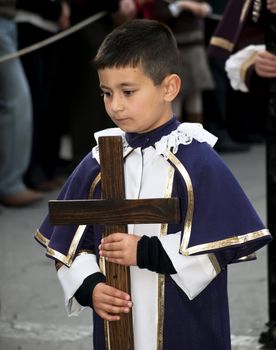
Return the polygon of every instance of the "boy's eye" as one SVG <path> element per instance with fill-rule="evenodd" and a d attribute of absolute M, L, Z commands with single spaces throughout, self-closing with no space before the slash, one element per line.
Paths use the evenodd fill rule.
<path fill-rule="evenodd" d="M 102 97 L 110 97 L 111 95 L 111 93 L 107 91 L 102 91 L 101 94 Z"/>
<path fill-rule="evenodd" d="M 124 93 L 124 95 L 129 96 L 133 95 L 135 91 L 136 90 L 125 90 Z"/>

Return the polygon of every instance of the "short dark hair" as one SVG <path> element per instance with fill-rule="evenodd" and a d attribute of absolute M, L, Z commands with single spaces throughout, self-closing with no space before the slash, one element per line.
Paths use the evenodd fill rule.
<path fill-rule="evenodd" d="M 94 63 L 97 70 L 107 68 L 118 67 L 116 68 L 131 66 L 136 68 L 140 63 L 145 73 L 151 78 L 155 85 L 159 85 L 167 75 L 175 73 L 178 74 L 179 58 L 179 54 L 176 41 L 172 32 L 168 26 L 164 24 L 154 20 L 135 19 L 125 23 L 112 31 L 105 39 L 101 45 L 95 58 Z"/>

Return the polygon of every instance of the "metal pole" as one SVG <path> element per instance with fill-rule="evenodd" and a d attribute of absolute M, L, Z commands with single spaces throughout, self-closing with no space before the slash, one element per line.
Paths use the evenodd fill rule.
<path fill-rule="evenodd" d="M 267 196 L 267 222 L 269 230 L 274 238 L 268 247 L 268 304 L 269 314 L 268 331 L 261 334 L 260 342 L 266 346 L 276 348 L 276 78 L 272 78 L 269 83 L 268 98 L 268 105 L 266 125 L 266 164 Z M 266 49 L 270 52 L 276 55 L 276 16 L 266 9 L 265 10 L 265 39 Z M 263 7 L 265 8 L 267 2 L 263 0 Z"/>
<path fill-rule="evenodd" d="M 267 217 L 268 227 L 274 239 L 268 248 L 268 270 L 269 292 L 269 321 L 276 321 L 276 238 L 276 163 L 276 78 L 274 78 L 270 80 L 268 106 L 267 126 L 266 130 L 267 134 L 266 141 L 266 155 L 267 177 Z M 267 16 L 265 37 L 267 50 L 275 55 L 276 55 L 276 15 L 271 14 L 269 11 L 265 11 Z"/>

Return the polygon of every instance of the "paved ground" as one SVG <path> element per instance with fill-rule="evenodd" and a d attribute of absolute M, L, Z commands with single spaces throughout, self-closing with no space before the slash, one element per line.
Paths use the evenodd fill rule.
<path fill-rule="evenodd" d="M 14 209 L 2 208 L 0 219 L 0 350 L 87 350 L 91 350 L 92 346 L 89 325 L 91 321 L 89 311 L 78 318 L 67 318 L 63 306 L 63 296 L 51 264 L 43 256 L 43 251 L 33 239 L 33 233 L 43 218 L 47 208 L 47 200 L 55 198 L 56 193 L 50 193 L 44 201 L 30 208 Z M 266 248 L 259 252 L 257 261 L 235 265 L 230 268 L 229 289 L 233 350 L 254 350 L 260 348 L 257 341 L 267 319 L 267 286 L 266 263 Z M 265 221 L 265 162 L 263 146 L 257 146 L 247 153 L 223 156 L 225 160 L 239 180 L 261 216 Z"/>

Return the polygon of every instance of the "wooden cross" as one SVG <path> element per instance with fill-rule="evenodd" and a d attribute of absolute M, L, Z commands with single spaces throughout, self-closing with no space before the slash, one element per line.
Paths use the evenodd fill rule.
<path fill-rule="evenodd" d="M 127 233 L 127 224 L 164 223 L 176 223 L 180 221 L 179 198 L 173 198 L 125 200 L 124 177 L 124 170 L 122 146 L 122 139 L 118 136 L 113 136 L 109 137 L 100 137 L 99 142 L 101 173 L 101 180 L 102 200 L 87 200 L 53 201 L 49 201 L 49 211 L 50 219 L 53 224 L 104 224 L 105 227 L 103 235 L 106 236 L 112 233 L 117 232 Z M 121 315 L 120 321 L 111 322 L 107 322 L 107 330 L 110 342 L 106 346 L 107 350 L 134 350 L 133 330 L 132 319 L 132 312 Z M 130 276 L 129 267 L 111 263 L 106 261 L 105 265 L 107 284 L 124 291 L 130 295 Z"/>

